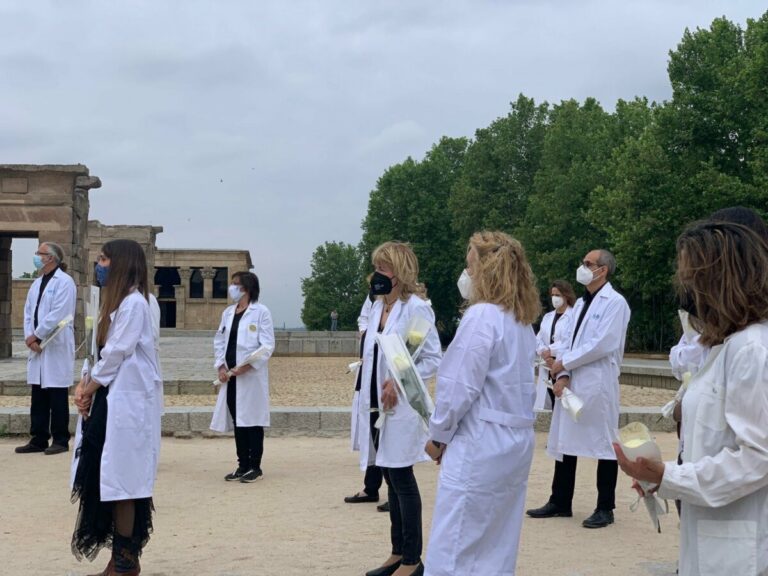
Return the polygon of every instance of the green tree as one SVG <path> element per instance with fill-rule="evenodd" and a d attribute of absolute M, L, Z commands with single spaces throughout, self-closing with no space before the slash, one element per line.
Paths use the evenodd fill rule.
<path fill-rule="evenodd" d="M 308 330 L 327 330 L 330 326 L 330 312 L 335 309 L 338 314 L 338 329 L 343 330 L 357 330 L 356 320 L 367 293 L 362 281 L 361 260 L 360 253 L 356 247 L 342 242 L 326 242 L 315 250 L 312 256 L 310 277 L 300 279 L 304 300 L 301 316 L 302 321 Z"/>

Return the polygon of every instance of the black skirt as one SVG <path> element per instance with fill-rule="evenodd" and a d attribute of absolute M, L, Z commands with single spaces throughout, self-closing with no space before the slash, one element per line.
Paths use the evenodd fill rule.
<path fill-rule="evenodd" d="M 106 433 L 108 407 L 107 403 L 108 387 L 100 387 L 94 395 L 91 413 L 88 419 L 83 421 L 81 446 L 77 448 L 79 459 L 73 485 L 71 499 L 73 503 L 80 499 L 80 505 L 71 545 L 72 552 L 79 561 L 84 557 L 93 561 L 102 547 L 111 547 L 114 534 L 113 501 L 102 502 L 100 492 L 100 468 Z M 152 531 L 152 514 L 154 510 L 152 498 L 135 499 L 135 517 L 132 538 L 137 547 L 144 548 Z"/>

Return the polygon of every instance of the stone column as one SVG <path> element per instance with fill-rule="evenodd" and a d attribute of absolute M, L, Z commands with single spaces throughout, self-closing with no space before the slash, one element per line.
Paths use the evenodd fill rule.
<path fill-rule="evenodd" d="M 12 330 L 11 323 L 12 301 L 12 276 L 11 237 L 0 237 L 0 358 L 12 358 Z"/>
<path fill-rule="evenodd" d="M 212 298 L 213 286 L 213 279 L 215 278 L 216 272 L 212 267 L 206 267 L 202 269 L 201 273 L 204 283 L 204 293 L 203 295 L 205 300 L 209 300 Z"/>
<path fill-rule="evenodd" d="M 176 329 L 185 329 L 186 325 L 186 302 L 189 295 L 189 290 L 190 278 L 193 271 L 189 268 L 179 268 L 178 272 L 182 283 L 174 286 L 176 305 Z"/>

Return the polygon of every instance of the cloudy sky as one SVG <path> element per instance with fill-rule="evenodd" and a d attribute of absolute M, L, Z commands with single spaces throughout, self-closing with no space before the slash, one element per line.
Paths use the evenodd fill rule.
<path fill-rule="evenodd" d="M 685 28 L 705 27 L 722 14 L 743 25 L 766 10 L 764 0 L 446 0 L 427 2 L 396 0 L 387 2 L 324 0 L 132 1 L 120 2 L 3 0 L 0 11 L 0 163 L 85 163 L 104 185 L 91 193 L 91 218 L 110 224 L 151 224 L 165 227 L 157 242 L 161 248 L 249 248 L 262 285 L 262 301 L 271 308 L 277 326 L 300 326 L 300 278 L 309 275 L 311 252 L 324 241 L 358 242 L 369 193 L 385 168 L 410 156 L 420 158 L 442 136 L 469 136 L 509 110 L 509 103 L 521 92 L 541 102 L 594 96 L 610 110 L 618 99 L 643 95 L 658 102 L 671 96 L 666 73 L 668 51 L 676 46 Z M 29 270 L 33 242 L 14 241 L 14 274 Z"/>

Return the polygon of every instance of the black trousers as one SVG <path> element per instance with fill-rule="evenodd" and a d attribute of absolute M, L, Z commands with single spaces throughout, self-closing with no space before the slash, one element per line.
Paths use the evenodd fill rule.
<path fill-rule="evenodd" d="M 30 435 L 32 444 L 42 447 L 47 447 L 49 439 L 52 438 L 53 443 L 67 447 L 70 439 L 69 424 L 69 411 L 68 388 L 44 388 L 40 385 L 31 385 Z"/>
<path fill-rule="evenodd" d="M 577 456 L 564 455 L 562 462 L 556 461 L 550 501 L 562 510 L 571 511 L 574 491 L 577 463 Z M 618 474 L 618 463 L 614 460 L 598 460 L 596 485 L 598 493 L 596 508 L 600 510 L 613 510 L 615 506 L 615 492 Z"/>
<path fill-rule="evenodd" d="M 367 466 L 364 479 L 364 490 L 367 495 L 372 496 L 378 496 L 383 482 L 383 473 L 381 468 L 374 464 Z M 374 426 L 379 414 L 376 412 L 372 412 L 370 416 L 370 431 L 378 433 Z M 375 445 L 379 444 L 376 440 Z"/>
<path fill-rule="evenodd" d="M 236 377 L 231 377 L 228 383 L 227 390 L 227 404 L 234 423 L 235 421 L 234 431 L 238 463 L 238 467 L 245 470 L 254 469 L 260 469 L 263 454 L 264 428 L 261 426 L 241 427 L 236 425 L 236 390 L 237 386 Z"/>
<path fill-rule="evenodd" d="M 418 485 L 414 475 L 412 465 L 404 468 L 382 468 L 384 477 L 388 486 L 388 497 L 390 509 L 392 555 L 402 555 L 402 563 L 408 565 L 418 564 L 421 560 L 422 544 L 422 505 Z"/>

